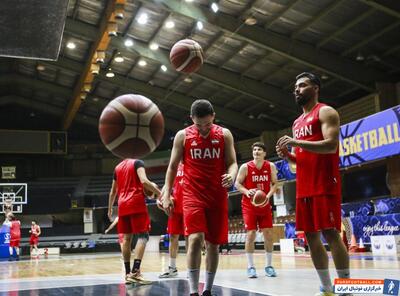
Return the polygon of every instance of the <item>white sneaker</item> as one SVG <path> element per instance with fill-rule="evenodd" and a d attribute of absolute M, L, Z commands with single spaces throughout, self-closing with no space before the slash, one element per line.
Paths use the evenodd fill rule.
<path fill-rule="evenodd" d="M 178 274 L 177 268 L 168 267 L 168 270 L 163 273 L 159 275 L 159 278 L 169 278 L 176 277 Z"/>

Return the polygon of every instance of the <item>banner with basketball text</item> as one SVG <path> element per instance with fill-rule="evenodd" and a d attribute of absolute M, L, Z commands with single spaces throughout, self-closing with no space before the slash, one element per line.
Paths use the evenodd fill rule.
<path fill-rule="evenodd" d="M 400 235 L 400 214 L 386 214 L 388 215 L 370 216 L 357 216 L 350 218 L 353 232 L 358 242 L 361 237 L 364 243 L 370 243 L 370 237 L 380 235 Z"/>
<path fill-rule="evenodd" d="M 400 105 L 394 107 L 350 123 L 340 127 L 340 167 L 346 167 L 399 154 L 400 154 Z"/>

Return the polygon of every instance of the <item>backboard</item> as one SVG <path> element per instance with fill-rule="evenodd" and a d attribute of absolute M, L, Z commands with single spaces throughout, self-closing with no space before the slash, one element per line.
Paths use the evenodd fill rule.
<path fill-rule="evenodd" d="M 27 183 L 0 183 L 0 209 L 3 214 L 10 211 L 14 213 L 22 213 L 24 203 L 27 204 Z"/>

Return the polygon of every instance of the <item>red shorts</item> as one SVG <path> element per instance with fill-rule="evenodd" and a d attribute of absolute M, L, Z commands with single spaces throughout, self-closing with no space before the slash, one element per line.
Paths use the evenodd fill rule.
<path fill-rule="evenodd" d="M 19 239 L 17 240 L 10 240 L 9 247 L 19 247 L 20 245 L 20 241 Z"/>
<path fill-rule="evenodd" d="M 135 234 L 149 232 L 151 227 L 149 216 L 147 212 L 142 212 L 144 213 L 136 213 L 128 215 L 123 216 L 119 216 L 118 224 L 118 233 L 129 234 Z"/>
<path fill-rule="evenodd" d="M 38 245 L 39 238 L 37 237 L 39 236 L 31 235 L 30 238 L 29 244 L 32 245 Z"/>
<path fill-rule="evenodd" d="M 341 200 L 340 195 L 329 195 L 325 196 L 317 196 L 306 198 L 296 198 L 296 231 L 312 232 L 316 232 L 327 229 L 334 229 L 341 230 Z"/>
<path fill-rule="evenodd" d="M 173 212 L 171 216 L 168 218 L 167 233 L 171 235 L 184 235 L 184 228 L 183 217 L 183 213 L 177 213 Z"/>
<path fill-rule="evenodd" d="M 189 235 L 195 233 L 205 233 L 205 240 L 213 244 L 226 244 L 228 241 L 228 208 L 213 208 L 213 209 L 197 207 L 188 207 L 183 210 L 185 230 L 185 235 Z"/>
<path fill-rule="evenodd" d="M 253 230 L 260 230 L 266 228 L 271 228 L 273 227 L 271 210 L 267 210 L 265 215 L 257 215 L 257 214 L 250 211 L 243 211 L 243 218 L 245 226 L 246 231 Z"/>

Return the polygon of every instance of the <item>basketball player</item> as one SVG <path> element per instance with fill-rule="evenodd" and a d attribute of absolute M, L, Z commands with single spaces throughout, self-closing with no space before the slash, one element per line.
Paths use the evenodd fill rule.
<path fill-rule="evenodd" d="M 174 180 L 177 173 L 178 165 L 181 159 L 184 165 L 183 198 L 183 212 L 185 227 L 185 232 L 188 236 L 188 243 L 187 262 L 190 291 L 191 295 L 198 295 L 198 288 L 201 259 L 201 249 L 205 239 L 206 243 L 206 272 L 203 296 L 211 295 L 211 291 L 219 260 L 219 245 L 228 242 L 228 201 L 227 188 L 232 186 L 238 170 L 234 146 L 233 136 L 229 130 L 214 124 L 215 115 L 213 107 L 208 100 L 195 100 L 191 107 L 191 118 L 194 124 L 178 132 L 175 137 L 169 166 L 167 171 L 165 183 L 162 192 L 162 200 L 164 209 L 168 214 L 172 209 L 173 203 L 170 197 Z"/>
<path fill-rule="evenodd" d="M 20 227 L 20 221 L 16 219 L 16 218 L 12 213 L 8 213 L 8 220 L 11 221 L 10 230 L 10 239 L 9 250 L 10 254 L 9 261 L 12 261 L 12 258 L 14 250 L 15 249 L 17 255 L 16 260 L 19 261 L 20 247 L 21 234 Z"/>
<path fill-rule="evenodd" d="M 32 257 L 33 255 L 33 253 L 32 252 L 34 247 L 37 257 L 39 254 L 38 246 L 39 238 L 40 234 L 41 236 L 41 229 L 39 225 L 37 224 L 35 220 L 34 219 L 31 223 L 31 230 L 29 230 L 30 235 L 31 233 L 30 240 L 30 253 Z"/>
<path fill-rule="evenodd" d="M 124 233 L 124 238 L 122 248 L 122 252 L 125 269 L 125 282 L 130 283 L 149 284 L 151 282 L 144 279 L 141 274 L 140 268 L 146 245 L 149 239 L 150 221 L 145 201 L 144 188 L 159 197 L 160 192 L 156 185 L 148 179 L 145 170 L 143 161 L 135 159 L 125 159 L 117 165 L 114 171 L 114 178 L 109 196 L 108 212 L 108 216 L 111 222 L 112 216 L 113 205 L 118 195 L 118 233 Z M 137 234 L 138 238 L 134 253 L 135 256 L 132 270 L 130 266 L 131 252 L 131 244 L 133 234 Z"/>
<path fill-rule="evenodd" d="M 264 248 L 266 252 L 266 263 L 264 268 L 266 276 L 271 277 L 276 277 L 276 273 L 272 265 L 272 256 L 273 246 L 272 231 L 273 227 L 272 220 L 272 214 L 270 200 L 277 188 L 277 176 L 275 164 L 265 160 L 266 152 L 266 148 L 263 142 L 257 142 L 252 145 L 253 160 L 246 163 L 240 167 L 237 179 L 235 185 L 238 190 L 243 194 L 242 199 L 242 213 L 245 226 L 247 233 L 245 246 L 246 256 L 248 261 L 247 276 L 250 278 L 257 278 L 257 275 L 254 263 L 253 255 L 254 251 L 254 245 L 257 228 L 263 233 L 264 241 Z M 267 195 L 267 204 L 261 208 L 256 206 L 250 201 L 258 189 L 263 190 Z"/>
<path fill-rule="evenodd" d="M 182 194 L 183 172 L 183 165 L 181 162 L 178 167 L 177 174 L 174 183 L 172 195 L 173 197 L 173 209 L 171 214 L 168 219 L 167 234 L 168 232 L 170 241 L 169 248 L 169 263 L 168 270 L 158 276 L 161 278 L 169 278 L 174 277 L 178 275 L 178 271 L 176 267 L 176 261 L 177 255 L 179 248 L 179 236 L 184 234 L 184 228 L 182 208 Z"/>
<path fill-rule="evenodd" d="M 293 138 L 286 135 L 278 140 L 276 148 L 278 155 L 297 165 L 296 224 L 296 230 L 304 230 L 310 249 L 312 260 L 321 281 L 320 293 L 316 295 L 334 295 L 328 267 L 328 256 L 320 238 L 321 231 L 330 247 L 337 272 L 339 278 L 350 278 L 348 254 L 339 234 L 341 225 L 341 183 L 339 171 L 339 160 L 338 149 L 340 122 L 338 113 L 332 108 L 324 104 L 318 102 L 321 86 L 319 78 L 314 74 L 305 72 L 297 76 L 295 85 L 294 94 L 296 102 L 303 110 L 303 114 L 296 119 L 293 124 Z M 288 152 L 288 146 L 292 146 L 292 152 Z"/>
<path fill-rule="evenodd" d="M 105 235 L 106 234 L 114 228 L 117 224 L 119 220 L 119 219 L 117 216 L 112 223 L 110 225 L 105 231 Z M 118 233 L 118 240 L 120 247 L 122 253 L 123 247 L 124 234 L 122 233 Z"/>

